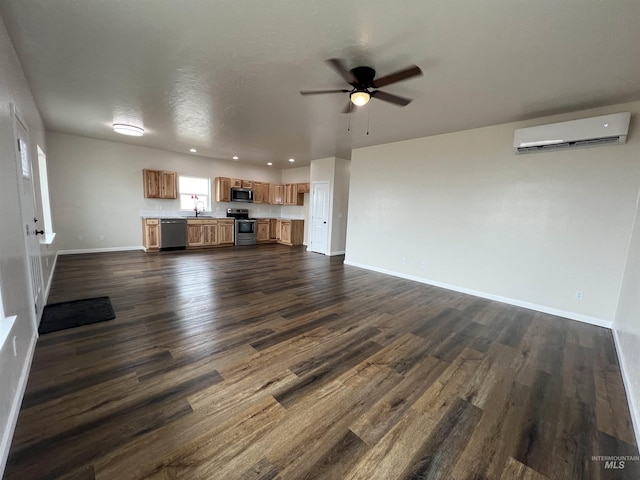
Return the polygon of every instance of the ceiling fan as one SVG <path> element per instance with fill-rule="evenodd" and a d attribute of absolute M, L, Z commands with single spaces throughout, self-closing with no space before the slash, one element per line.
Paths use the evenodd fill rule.
<path fill-rule="evenodd" d="M 413 100 L 378 90 L 379 88 L 417 76 L 422 75 L 421 69 L 414 65 L 387 75 L 377 79 L 375 77 L 376 72 L 373 68 L 366 66 L 361 66 L 350 69 L 347 68 L 343 60 L 335 58 L 327 60 L 327 63 L 342 76 L 345 81 L 351 85 L 352 89 L 338 89 L 322 90 L 300 91 L 302 95 L 326 94 L 335 93 L 349 93 L 350 101 L 342 113 L 350 113 L 352 109 L 352 105 L 361 106 L 367 104 L 371 97 L 379 99 L 402 107 L 407 105 Z"/>

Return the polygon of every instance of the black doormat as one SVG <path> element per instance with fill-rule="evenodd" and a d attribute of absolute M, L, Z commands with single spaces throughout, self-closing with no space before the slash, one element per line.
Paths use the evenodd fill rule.
<path fill-rule="evenodd" d="M 40 334 L 44 334 L 85 325 L 111 320 L 115 318 L 115 313 L 108 296 L 72 301 L 48 305 L 44 309 L 42 319 L 38 330 Z"/>

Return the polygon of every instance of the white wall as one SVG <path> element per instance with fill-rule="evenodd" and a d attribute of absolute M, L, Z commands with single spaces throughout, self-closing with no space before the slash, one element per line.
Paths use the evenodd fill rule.
<path fill-rule="evenodd" d="M 332 219 L 330 250 L 329 250 L 332 255 L 344 254 L 345 250 L 348 213 L 350 173 L 350 160 L 335 157 L 335 163 L 332 202 L 332 210 L 333 214 Z"/>
<path fill-rule="evenodd" d="M 175 171 L 180 175 L 207 177 L 213 179 L 218 176 L 239 178 L 274 183 L 282 183 L 284 172 L 278 169 L 248 165 L 231 161 L 219 160 L 114 142 L 58 133 L 47 132 L 49 182 L 52 210 L 57 232 L 57 245 L 60 250 L 76 250 L 138 247 L 142 245 L 142 234 L 140 212 L 170 212 L 179 210 L 179 200 L 151 199 L 144 198 L 142 172 L 144 168 Z M 296 216 L 305 214 L 304 207 L 274 206 L 258 204 L 219 203 L 212 201 L 213 213 L 222 216 L 228 207 L 248 208 L 251 216 L 264 217 Z M 305 181 L 309 179 L 307 167 Z M 287 175 L 303 175 L 295 172 Z"/>
<path fill-rule="evenodd" d="M 37 144 L 45 148 L 44 131 L 42 121 L 16 55 L 7 34 L 4 25 L 0 19 L 0 226 L 0 283 L 4 315 L 17 316 L 0 351 L 0 477 L 4 469 L 10 441 L 25 386 L 36 338 L 33 309 L 29 294 L 28 269 L 19 200 L 17 164 L 15 155 L 13 121 L 10 105 L 15 104 L 29 128 L 31 158 L 37 168 Z M 17 356 L 13 355 L 12 338 L 16 336 Z M 34 180 L 36 191 L 39 187 L 39 180 L 36 174 Z M 45 283 L 51 270 L 45 270 Z M 5 318 L 0 318 L 0 322 L 6 322 Z"/>
<path fill-rule="evenodd" d="M 639 195 L 636 209 L 634 226 L 629 248 L 620 297 L 614 325 L 614 333 L 616 344 L 626 388 L 626 393 L 631 405 L 632 415 L 638 444 L 640 444 L 640 298 L 640 195 Z"/>
<path fill-rule="evenodd" d="M 614 318 L 622 281 L 640 181 L 640 122 L 635 121 L 640 109 L 640 102 L 587 111 L 424 138 L 353 150 L 352 154 L 346 262 L 465 291 L 513 301 L 569 317 L 610 325 Z M 627 144 L 516 156 L 511 150 L 515 128 L 620 111 L 632 111 L 634 116 Z M 584 300 L 576 300 L 576 290 L 584 291 Z"/>

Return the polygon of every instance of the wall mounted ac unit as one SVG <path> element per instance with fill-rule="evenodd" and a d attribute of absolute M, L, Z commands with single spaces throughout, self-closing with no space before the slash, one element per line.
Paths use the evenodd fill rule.
<path fill-rule="evenodd" d="M 631 114 L 627 112 L 613 114 L 524 128 L 516 130 L 514 136 L 514 148 L 516 153 L 528 153 L 578 147 L 582 147 L 609 144 L 618 144 L 625 143 L 628 132 Z"/>

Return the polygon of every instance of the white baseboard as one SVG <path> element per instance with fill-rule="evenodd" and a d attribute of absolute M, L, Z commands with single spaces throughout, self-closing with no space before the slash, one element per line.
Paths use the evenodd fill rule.
<path fill-rule="evenodd" d="M 417 282 L 479 297 L 529 309 L 594 325 L 611 329 L 613 321 L 611 321 L 585 315 L 574 312 L 566 311 L 547 306 L 501 296 L 435 281 L 416 276 L 393 271 L 382 268 L 345 260 L 344 264 L 398 277 Z"/>
<path fill-rule="evenodd" d="M 34 354 L 37 337 L 35 331 L 30 343 L 25 362 L 19 381 L 17 390 L 11 408 L 6 429 L 0 443 L 0 478 L 2 478 L 8 457 L 10 448 L 18 418 L 22 401 L 26 388 L 30 370 Z"/>
<path fill-rule="evenodd" d="M 127 246 L 123 247 L 116 247 L 98 248 L 80 249 L 62 250 L 58 251 L 58 255 L 82 254 L 89 253 L 100 253 L 111 252 L 126 251 L 145 250 L 143 246 Z"/>
<path fill-rule="evenodd" d="M 634 392 L 632 379 L 623 355 L 623 349 L 621 348 L 620 331 L 614 326 L 612 330 L 616 350 L 628 403 L 636 440 L 636 445 L 640 445 L 640 406 L 639 399 L 635 398 L 633 394 Z"/>

